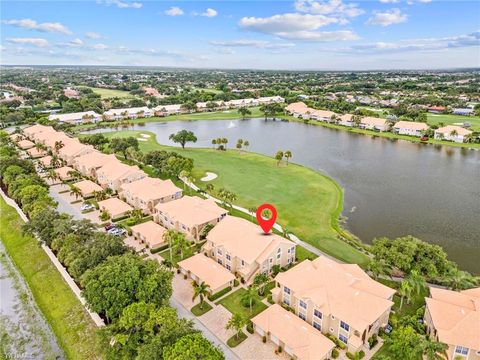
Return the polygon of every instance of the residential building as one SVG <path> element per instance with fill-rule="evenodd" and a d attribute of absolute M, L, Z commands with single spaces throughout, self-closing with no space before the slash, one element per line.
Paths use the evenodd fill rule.
<path fill-rule="evenodd" d="M 446 108 L 442 106 L 432 106 L 427 108 L 427 112 L 431 113 L 438 114 L 445 112 Z"/>
<path fill-rule="evenodd" d="M 425 123 L 421 122 L 401 121 L 398 121 L 393 127 L 393 131 L 398 134 L 403 135 L 415 136 L 420 137 L 422 136 L 424 131 L 428 130 L 429 126 Z"/>
<path fill-rule="evenodd" d="M 266 338 L 277 346 L 282 348 L 285 353 L 292 359 L 301 360 L 322 360 L 331 358 L 332 351 L 335 347 L 335 344 L 320 332 L 309 324 L 306 323 L 294 314 L 286 310 L 277 304 L 274 304 L 250 320 L 253 322 L 255 332 L 261 336 Z"/>
<path fill-rule="evenodd" d="M 154 114 L 157 116 L 164 116 L 181 114 L 183 111 L 180 104 L 175 104 L 173 105 L 160 105 L 154 108 Z"/>
<path fill-rule="evenodd" d="M 214 226 L 227 215 L 227 211 L 216 204 L 214 200 L 210 199 L 203 199 L 196 197 L 185 196 L 180 199 L 164 203 L 160 203 L 155 206 L 155 221 L 168 229 L 173 229 L 185 234 L 187 238 L 198 241 L 202 235 L 203 231 L 207 225 Z"/>
<path fill-rule="evenodd" d="M 32 141 L 28 140 L 24 139 L 26 140 L 20 140 L 17 144 L 18 147 L 23 150 L 26 150 L 34 147 L 35 145 Z"/>
<path fill-rule="evenodd" d="M 258 106 L 259 105 L 266 105 L 274 103 L 284 103 L 285 101 L 285 99 L 283 97 L 279 96 L 272 96 L 268 97 L 261 97 L 257 99 Z"/>
<path fill-rule="evenodd" d="M 292 103 L 288 105 L 285 109 L 285 111 L 293 116 L 298 118 L 299 117 L 305 118 L 305 115 L 311 111 L 311 110 L 305 103 L 301 102 L 295 102 L 297 103 Z"/>
<path fill-rule="evenodd" d="M 40 149 L 36 148 L 38 147 L 34 147 L 27 150 L 27 154 L 32 158 L 34 159 L 39 158 L 45 155 L 46 153 L 44 150 Z"/>
<path fill-rule="evenodd" d="M 353 122 L 354 116 L 355 115 L 349 114 L 339 115 L 339 120 L 338 124 L 341 125 L 350 127 L 354 126 L 354 120 Z"/>
<path fill-rule="evenodd" d="M 295 263 L 295 249 L 296 245 L 291 241 L 272 233 L 265 235 L 262 229 L 258 226 L 249 221 L 237 217 L 227 216 L 223 220 L 210 231 L 206 237 L 207 241 L 202 249 L 220 264 L 233 273 L 238 273 L 245 281 L 249 281 L 253 276 L 259 272 L 269 274 L 275 265 L 282 267 Z"/>
<path fill-rule="evenodd" d="M 128 108 L 118 109 L 111 109 L 103 113 L 104 117 L 108 120 L 112 120 L 131 119 L 149 117 L 153 116 L 153 111 L 145 106 L 143 107 Z"/>
<path fill-rule="evenodd" d="M 64 90 L 64 96 L 66 96 L 68 98 L 79 98 L 80 96 L 79 92 L 74 89 L 73 89 L 69 87 L 65 89 Z"/>
<path fill-rule="evenodd" d="M 194 281 L 198 283 L 205 282 L 209 287 L 210 294 L 214 294 L 228 287 L 233 287 L 235 276 L 230 272 L 213 260 L 202 253 L 200 253 L 179 262 L 178 261 L 178 266 L 182 274 L 186 275 Z"/>
<path fill-rule="evenodd" d="M 87 198 L 92 197 L 94 196 L 95 192 L 99 192 L 103 191 L 102 187 L 90 180 L 83 180 L 72 185 L 79 189 L 83 198 Z"/>
<path fill-rule="evenodd" d="M 470 360 L 480 360 L 480 287 L 457 292 L 449 290 L 430 287 L 430 297 L 426 298 L 426 305 L 424 318 L 426 327 L 427 334 L 432 338 L 448 345 L 447 356 L 449 360 L 455 359 Z"/>
<path fill-rule="evenodd" d="M 55 145 L 55 143 L 60 142 L 64 145 L 68 142 L 74 140 L 78 142 L 78 140 L 70 137 L 65 134 L 66 133 L 54 131 L 52 132 L 42 132 L 35 135 L 35 142 L 38 143 L 42 144 L 48 147 L 49 148 L 54 149 Z"/>
<path fill-rule="evenodd" d="M 362 117 L 360 121 L 359 128 L 364 129 L 373 130 L 382 132 L 387 131 L 389 127 L 387 122 L 386 119 L 380 118 L 370 117 L 366 116 L 368 117 Z"/>
<path fill-rule="evenodd" d="M 50 126 L 40 125 L 42 124 L 38 124 L 25 128 L 22 130 L 23 132 L 28 138 L 33 139 L 34 134 L 47 131 L 51 132 L 56 130 L 52 127 Z"/>
<path fill-rule="evenodd" d="M 112 220 L 116 220 L 127 216 L 133 209 L 132 207 L 123 201 L 115 197 L 114 197 L 98 202 L 99 209 L 102 211 L 106 211 Z"/>
<path fill-rule="evenodd" d="M 454 125 L 449 125 L 439 128 L 434 131 L 434 138 L 440 140 L 444 140 L 453 141 L 459 143 L 463 143 L 467 137 L 473 133 L 473 132 L 462 127 Z"/>
<path fill-rule="evenodd" d="M 136 240 L 142 243 L 147 245 L 151 249 L 155 249 L 165 244 L 163 237 L 166 229 L 153 221 L 146 221 L 148 222 L 141 223 L 137 225 L 131 226 L 132 234 Z"/>
<path fill-rule="evenodd" d="M 72 179 L 71 173 L 72 171 L 73 173 L 74 169 L 68 166 L 64 166 L 60 168 L 58 168 L 54 170 L 58 177 L 61 181 L 67 181 Z"/>
<path fill-rule="evenodd" d="M 474 109 L 472 108 L 456 108 L 452 109 L 452 114 L 457 115 L 469 116 L 474 115 Z"/>
<path fill-rule="evenodd" d="M 15 133 L 11 135 L 9 135 L 9 137 L 13 142 L 17 142 L 23 139 L 23 135 L 19 133 Z"/>
<path fill-rule="evenodd" d="M 320 257 L 314 260 L 306 260 L 285 272 L 279 273 L 275 279 L 277 287 L 272 290 L 273 300 L 277 303 L 282 303 L 291 307 L 297 316 L 322 332 L 331 334 L 347 345 L 349 351 L 354 352 L 360 351 L 372 335 L 378 333 L 379 329 L 387 324 L 393 301 L 394 290 L 373 280 L 357 264 L 345 264 L 339 263 L 324 256 Z"/>
<path fill-rule="evenodd" d="M 68 165 L 73 165 L 74 159 L 77 157 L 96 151 L 94 147 L 90 145 L 83 144 L 76 139 L 74 141 L 70 141 L 65 144 L 65 146 L 61 147 L 58 152 L 58 156 L 63 160 L 67 162 Z"/>
<path fill-rule="evenodd" d="M 63 123 L 79 124 L 84 123 L 95 123 L 101 121 L 101 115 L 93 111 L 87 111 L 85 112 L 70 113 L 62 114 L 55 114 L 49 115 L 48 120 L 53 121 L 57 121 Z"/>
<path fill-rule="evenodd" d="M 337 115 L 337 114 L 331 111 L 323 110 L 312 109 L 310 112 L 310 119 L 319 121 L 328 122 L 333 122 L 332 117 Z"/>
<path fill-rule="evenodd" d="M 118 164 L 122 164 L 121 163 L 114 154 L 104 154 L 98 151 L 93 151 L 89 153 L 81 156 L 76 157 L 73 162 L 73 167 L 83 175 L 88 176 L 96 177 L 96 171 L 100 168 L 108 163 L 113 162 Z"/>
<path fill-rule="evenodd" d="M 132 166 L 124 164 L 118 161 L 111 161 L 96 170 L 96 175 L 98 183 L 104 188 L 109 188 L 117 192 L 121 190 L 121 185 L 123 184 L 133 182 L 144 178 L 148 175 L 137 166 Z"/>
<path fill-rule="evenodd" d="M 44 168 L 47 169 L 52 167 L 51 160 L 52 162 L 52 156 L 48 156 L 50 155 L 43 157 L 38 160 L 39 164 Z"/>
<path fill-rule="evenodd" d="M 133 182 L 122 184 L 119 193 L 120 197 L 125 199 L 125 201 L 135 208 L 139 208 L 146 213 L 153 214 L 157 204 L 179 199 L 182 197 L 182 189 L 178 188 L 170 179 L 166 180 L 162 180 L 157 178 L 146 177 L 144 178 Z"/>

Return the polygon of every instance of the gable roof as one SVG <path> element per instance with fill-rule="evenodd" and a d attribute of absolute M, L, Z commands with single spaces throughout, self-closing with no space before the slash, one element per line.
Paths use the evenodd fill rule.
<path fill-rule="evenodd" d="M 426 123 L 420 122 L 402 121 L 398 121 L 394 126 L 395 129 L 409 129 L 418 131 L 427 130 L 429 127 Z"/>
<path fill-rule="evenodd" d="M 230 253 L 236 256 L 250 264 L 254 262 L 262 263 L 280 243 L 294 246 L 295 244 L 289 240 L 272 233 L 265 235 L 260 226 L 254 224 L 247 220 L 231 216 L 226 216 L 223 220 L 212 229 L 206 238 L 217 246 L 222 246 Z"/>
<path fill-rule="evenodd" d="M 107 182 L 114 181 L 118 179 L 122 179 L 132 174 L 138 173 L 142 173 L 146 175 L 138 166 L 132 166 L 124 164 L 119 161 L 111 161 L 100 167 L 97 171 L 97 176 L 102 175 L 106 178 Z"/>
<path fill-rule="evenodd" d="M 371 279 L 357 264 L 341 264 L 324 256 L 320 257 L 312 261 L 306 260 L 285 272 L 278 274 L 275 280 L 291 289 L 296 297 L 313 302 L 322 313 L 335 315 L 357 330 L 362 331 L 375 321 L 386 311 L 391 308 L 393 302 L 389 300 L 396 291 Z"/>
<path fill-rule="evenodd" d="M 81 191 L 82 195 L 90 194 L 96 191 L 100 192 L 104 189 L 94 182 L 90 180 L 84 180 L 73 184 L 76 187 Z"/>
<path fill-rule="evenodd" d="M 131 226 L 131 230 L 138 233 L 145 238 L 145 240 L 151 248 L 153 248 L 163 243 L 163 236 L 166 231 L 166 229 L 160 225 L 151 220 L 146 222 L 137 225 Z"/>
<path fill-rule="evenodd" d="M 95 150 L 87 154 L 77 157 L 74 161 L 75 165 L 79 167 L 94 168 L 98 168 L 110 162 L 115 161 L 120 162 L 114 154 L 104 154 L 100 152 Z"/>
<path fill-rule="evenodd" d="M 459 126 L 452 125 L 448 125 L 443 127 L 442 127 L 435 130 L 435 133 L 440 133 L 450 135 L 450 134 L 452 131 L 456 131 L 458 135 L 463 136 L 469 135 L 473 132 L 469 130 Z"/>
<path fill-rule="evenodd" d="M 99 201 L 98 204 L 100 209 L 104 208 L 109 214 L 112 218 L 122 215 L 127 212 L 133 210 L 133 209 L 130 205 L 119 199 L 115 197 L 114 197 L 101 201 Z"/>

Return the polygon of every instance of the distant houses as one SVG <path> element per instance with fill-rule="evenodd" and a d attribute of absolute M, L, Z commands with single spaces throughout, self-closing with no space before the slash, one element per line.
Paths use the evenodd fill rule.
<path fill-rule="evenodd" d="M 88 123 L 95 123 L 101 121 L 101 115 L 93 111 L 87 111 L 85 112 L 81 112 L 61 114 L 55 114 L 49 115 L 48 120 L 53 121 L 57 121 L 63 123 L 71 123 L 75 124 Z"/>
<path fill-rule="evenodd" d="M 436 129 L 434 132 L 434 138 L 440 140 L 446 140 L 461 143 L 465 142 L 466 138 L 472 134 L 473 132 L 462 127 L 454 125 L 449 125 Z"/>
<path fill-rule="evenodd" d="M 420 122 L 402 121 L 398 121 L 393 127 L 393 131 L 398 134 L 403 135 L 415 136 L 419 137 L 422 136 L 424 131 L 428 130 L 429 126 L 425 123 Z"/>

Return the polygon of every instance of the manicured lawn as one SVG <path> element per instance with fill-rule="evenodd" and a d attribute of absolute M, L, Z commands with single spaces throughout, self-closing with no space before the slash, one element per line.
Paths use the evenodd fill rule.
<path fill-rule="evenodd" d="M 132 96 L 128 91 L 125 91 L 113 89 L 100 88 L 90 87 L 93 91 L 95 93 L 100 95 L 102 99 L 107 98 L 112 98 L 116 97 L 121 98 L 134 98 L 133 94 Z"/>
<path fill-rule="evenodd" d="M 272 281 L 266 284 L 263 296 L 261 295 L 258 296 L 262 299 L 266 297 L 270 294 L 272 289 L 275 288 L 275 281 Z"/>
<path fill-rule="evenodd" d="M 247 335 L 242 331 L 238 337 L 238 339 L 236 334 L 227 340 L 227 345 L 232 348 L 237 346 L 245 340 L 247 339 Z"/>
<path fill-rule="evenodd" d="M 180 261 L 184 260 L 194 255 L 201 247 L 204 243 L 203 241 L 202 243 L 198 243 L 191 247 L 190 250 L 183 254 L 183 260 L 181 257 L 179 253 L 173 253 L 172 256 L 173 266 L 177 266 L 175 265 Z M 168 247 L 167 249 L 162 251 L 158 253 L 162 258 L 170 260 L 170 250 Z"/>
<path fill-rule="evenodd" d="M 252 307 L 252 312 L 249 307 L 244 307 L 241 303 L 241 299 L 247 291 L 245 288 L 241 288 L 236 291 L 232 293 L 218 302 L 217 305 L 221 304 L 222 305 L 233 314 L 240 313 L 244 315 L 249 318 L 252 318 L 267 308 L 268 307 L 259 300 L 255 301 Z"/>
<path fill-rule="evenodd" d="M 318 257 L 317 255 L 304 248 L 301 246 L 296 246 L 296 254 L 297 262 L 301 262 L 306 259 L 314 260 L 314 259 Z"/>
<path fill-rule="evenodd" d="M 449 125 L 451 124 L 467 122 L 471 124 L 471 130 L 480 131 L 480 117 L 476 116 L 466 116 L 447 114 L 435 114 L 427 113 L 427 123 L 430 125 L 438 125 L 441 121 L 445 125 Z"/>
<path fill-rule="evenodd" d="M 196 316 L 200 316 L 212 309 L 212 306 L 208 303 L 204 301 L 203 304 L 202 308 L 200 308 L 200 303 L 196 305 L 191 308 L 191 312 Z"/>
<path fill-rule="evenodd" d="M 0 197 L 0 238 L 18 270 L 22 275 L 29 287 L 38 306 L 53 330 L 59 344 L 65 352 L 68 359 L 92 359 L 101 357 L 101 351 L 98 344 L 99 339 L 96 327 L 83 307 L 39 245 L 37 240 L 29 236 L 23 236 L 21 230 L 23 222 L 14 209 L 6 204 L 4 200 Z"/>
<path fill-rule="evenodd" d="M 219 176 L 211 182 L 216 189 L 225 188 L 237 194 L 236 204 L 245 208 L 256 207 L 263 203 L 271 203 L 277 208 L 278 214 L 277 221 L 283 226 L 303 240 L 308 242 L 323 251 L 345 262 L 356 263 L 364 266 L 368 261 L 368 257 L 338 238 L 339 232 L 344 233 L 337 222 L 343 206 L 343 191 L 335 181 L 315 171 L 299 165 L 293 164 L 278 167 L 276 161 L 272 158 L 258 154 L 233 150 L 225 152 L 211 149 L 175 148 L 158 144 L 153 133 L 141 131 L 152 135 L 147 141 L 139 143 L 141 150 L 145 152 L 156 150 L 173 150 L 181 154 L 194 159 L 195 169 L 193 175 L 198 179 L 207 171 L 215 172 Z M 106 133 L 106 137 L 117 137 L 138 136 L 140 131 L 124 131 L 115 133 Z M 204 187 L 204 183 L 198 182 L 197 185 Z"/>

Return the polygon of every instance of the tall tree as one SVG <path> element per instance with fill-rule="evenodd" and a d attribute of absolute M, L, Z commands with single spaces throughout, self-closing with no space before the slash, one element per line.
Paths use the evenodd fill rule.
<path fill-rule="evenodd" d="M 237 340 L 238 340 L 242 331 L 243 327 L 247 325 L 248 320 L 243 314 L 239 313 L 234 313 L 228 322 L 226 326 L 227 331 L 228 330 L 232 329 L 236 331 L 236 336 Z"/>
<path fill-rule="evenodd" d="M 189 142 L 194 142 L 194 144 L 197 140 L 197 137 L 195 136 L 193 132 L 186 130 L 182 130 L 178 132 L 169 136 L 169 139 L 176 143 L 180 144 L 182 148 L 185 148 L 186 143 Z"/>
<path fill-rule="evenodd" d="M 276 156 L 275 154 L 275 158 L 277 161 L 277 166 L 279 166 L 279 165 L 282 160 L 284 156 L 284 155 L 283 151 L 277 151 Z"/>
<path fill-rule="evenodd" d="M 164 348 L 164 360 L 189 360 L 198 359 L 221 360 L 225 358 L 221 350 L 214 346 L 206 339 L 197 333 L 198 334 L 193 334 L 187 335 L 181 338 L 172 346 Z"/>
<path fill-rule="evenodd" d="M 200 300 L 200 309 L 203 309 L 204 301 L 204 297 L 208 296 L 209 292 L 210 286 L 204 282 L 203 281 L 199 283 L 198 283 L 194 281 L 193 280 L 192 285 L 194 291 L 192 299 L 193 302 L 198 296 Z"/>
<path fill-rule="evenodd" d="M 286 159 L 287 165 L 287 167 L 289 163 L 289 159 L 293 156 L 291 151 L 290 150 L 286 150 L 288 151 L 285 151 L 284 155 Z"/>

